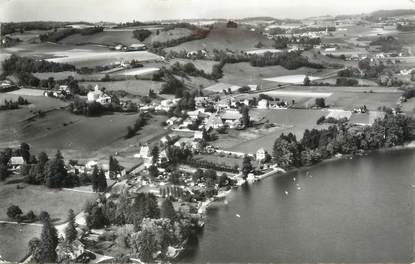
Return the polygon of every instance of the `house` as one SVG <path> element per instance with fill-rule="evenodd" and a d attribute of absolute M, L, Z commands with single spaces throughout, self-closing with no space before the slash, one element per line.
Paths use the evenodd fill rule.
<path fill-rule="evenodd" d="M 9 166 L 10 166 L 12 171 L 20 169 L 20 167 L 24 164 L 24 160 L 23 157 L 19 156 L 14 156 L 13 158 L 12 156 L 9 162 Z"/>
<path fill-rule="evenodd" d="M 198 109 L 193 111 L 188 111 L 187 114 L 189 117 L 190 118 L 193 120 L 194 120 L 198 119 L 201 115 L 202 111 Z M 204 108 L 203 111 L 204 113 Z"/>
<path fill-rule="evenodd" d="M 172 117 L 167 120 L 166 119 L 166 124 L 171 126 L 172 125 L 177 124 L 179 119 L 179 118 L 174 116 Z"/>
<path fill-rule="evenodd" d="M 0 82 L 0 92 L 7 92 L 17 88 L 17 86 L 13 84 L 10 80 L 4 80 Z"/>
<path fill-rule="evenodd" d="M 162 100 L 159 105 L 155 107 L 155 110 L 160 111 L 164 111 L 168 112 L 171 108 L 175 107 L 180 99 L 165 99 L 167 100 Z"/>
<path fill-rule="evenodd" d="M 268 104 L 268 100 L 265 99 L 261 99 L 258 103 L 257 108 L 260 109 L 268 109 L 269 103 Z"/>
<path fill-rule="evenodd" d="M 233 121 L 238 120 L 242 118 L 242 114 L 238 112 L 240 111 L 234 110 L 228 110 L 224 112 L 221 117 L 223 121 Z"/>
<path fill-rule="evenodd" d="M 218 115 L 211 115 L 209 118 L 205 119 L 205 127 L 206 129 L 210 129 L 211 128 L 216 129 L 220 128 L 224 126 L 223 122 L 220 116 Z"/>
<path fill-rule="evenodd" d="M 103 105 L 112 103 L 111 102 L 111 97 L 107 95 L 102 91 L 99 89 L 98 85 L 96 85 L 93 91 L 88 92 L 87 97 L 88 102 L 96 102 L 101 104 Z"/>
<path fill-rule="evenodd" d="M 194 140 L 203 140 L 203 132 L 201 131 L 195 131 L 194 134 Z"/>
<path fill-rule="evenodd" d="M 260 148 L 256 153 L 256 159 L 257 161 L 261 161 L 265 160 L 267 152 L 266 152 L 264 148 Z"/>
<path fill-rule="evenodd" d="M 87 170 L 91 170 L 96 166 L 99 164 L 97 162 L 92 160 L 93 161 L 88 161 L 85 165 L 85 167 Z"/>
<path fill-rule="evenodd" d="M 115 46 L 114 49 L 118 51 L 122 50 L 124 47 L 122 44 L 119 44 Z"/>
<path fill-rule="evenodd" d="M 147 144 L 141 147 L 140 151 L 136 157 L 143 158 L 143 159 L 147 159 L 151 157 L 150 153 L 150 149 L 148 145 Z"/>

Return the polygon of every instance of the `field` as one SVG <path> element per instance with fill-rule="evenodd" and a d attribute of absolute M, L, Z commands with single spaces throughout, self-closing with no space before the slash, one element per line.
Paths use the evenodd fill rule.
<path fill-rule="evenodd" d="M 212 143 L 216 146 L 223 149 L 240 152 L 251 153 L 255 153 L 261 147 L 265 148 L 268 152 L 272 153 L 272 148 L 276 138 L 283 133 L 294 133 L 299 140 L 301 138 L 305 129 L 309 129 L 317 127 L 322 128 L 323 126 L 316 125 L 317 119 L 328 113 L 327 111 L 313 110 L 287 109 L 289 110 L 251 110 L 250 112 L 251 118 L 265 122 L 273 123 L 277 126 L 267 129 L 263 128 L 257 129 L 253 128 L 245 131 L 230 131 L 229 134 L 220 135 L 218 140 Z"/>
<path fill-rule="evenodd" d="M 32 238 L 36 237 L 40 237 L 41 230 L 41 226 L 24 225 L 0 224 L 0 253 L 1 257 L 9 261 L 14 262 L 18 262 L 22 260 L 26 256 L 27 252 L 27 247 L 28 243 Z"/>
<path fill-rule="evenodd" d="M 113 74 L 118 75 L 129 76 L 146 75 L 153 74 L 159 71 L 161 69 L 157 68 L 151 67 L 148 67 L 144 68 L 139 68 L 129 69 L 121 71 L 116 72 Z"/>
<path fill-rule="evenodd" d="M 184 37 L 190 36 L 193 32 L 189 29 L 185 28 L 174 28 L 174 29 L 166 31 L 162 30 L 160 30 L 158 36 L 154 31 L 148 38 L 143 41 L 147 43 L 157 42 L 161 42 L 161 43 L 172 40 Z"/>
<path fill-rule="evenodd" d="M 352 110 L 354 107 L 366 105 L 369 110 L 378 110 L 378 108 L 384 106 L 392 108 L 396 106 L 399 101 L 401 93 L 356 93 L 342 92 L 338 92 L 333 94 L 333 95 L 326 99 L 326 104 L 332 107 L 341 108 L 345 110 Z"/>
<path fill-rule="evenodd" d="M 119 44 L 129 45 L 137 43 L 140 43 L 140 41 L 134 38 L 132 31 L 107 31 L 103 30 L 105 31 L 90 35 L 85 35 L 77 34 L 71 35 L 59 41 L 60 44 L 68 45 L 89 44 L 95 44 L 102 45 L 111 46 Z"/>
<path fill-rule="evenodd" d="M 123 90 L 131 94 L 136 95 L 143 96 L 148 95 L 149 90 L 151 89 L 158 92 L 163 84 L 163 82 L 158 82 L 147 80 L 122 80 L 124 81 L 98 82 L 100 87 L 104 87 L 108 90 L 116 91 L 117 90 Z M 89 85 L 93 86 L 98 83 L 93 82 L 81 82 L 78 84 L 86 87 Z"/>
<path fill-rule="evenodd" d="M 169 61 L 169 64 L 172 65 L 177 62 L 181 64 L 185 64 L 190 62 L 190 63 L 194 64 L 197 69 L 202 70 L 206 73 L 209 74 L 212 72 L 212 67 L 220 62 L 217 62 L 209 60 L 200 60 L 182 59 L 173 59 Z"/>
<path fill-rule="evenodd" d="M 181 44 L 177 46 L 166 49 L 167 50 L 183 51 L 181 50 L 191 51 L 205 49 L 211 51 L 214 49 L 224 50 L 229 49 L 237 51 L 254 49 L 256 44 L 259 42 L 263 43 L 268 48 L 272 47 L 273 41 L 268 39 L 264 36 L 258 32 L 252 32 L 247 27 L 241 26 L 235 29 L 233 28 L 228 28 L 223 24 L 215 24 L 214 27 L 208 36 L 204 39 L 192 41 Z"/>
<path fill-rule="evenodd" d="M 133 59 L 140 61 L 157 61 L 162 59 L 160 57 L 152 53 L 145 51 L 122 52 L 118 51 L 111 51 L 105 47 L 94 45 L 85 45 L 81 46 L 71 45 L 62 45 L 50 43 L 43 43 L 39 44 L 24 44 L 4 49 L 3 57 L 13 53 L 22 56 L 31 56 L 49 60 L 49 61 L 74 64 L 77 67 L 94 67 L 100 65 L 108 65 L 126 60 L 129 61 Z"/>
<path fill-rule="evenodd" d="M 80 212 L 85 204 L 86 201 L 96 197 L 95 193 L 76 192 L 68 190 L 64 190 L 50 189 L 44 186 L 21 184 L 23 183 L 15 184 L 8 184 L 2 183 L 0 186 L 0 219 L 4 221 L 8 220 L 6 213 L 7 209 L 11 204 L 18 205 L 24 213 L 32 209 L 37 216 L 42 211 L 48 211 L 55 224 L 66 222 L 68 210 L 73 209 L 76 214 Z M 20 189 L 16 188 L 17 185 L 24 188 Z M 15 176 L 11 176 L 10 180 Z"/>
<path fill-rule="evenodd" d="M 249 63 L 245 62 L 244 63 L 226 64 L 223 70 L 224 77 L 220 79 L 221 82 L 235 84 L 235 85 L 258 84 L 265 78 L 269 78 L 274 77 L 290 75 L 304 75 L 306 74 L 316 76 L 322 75 L 329 70 L 318 70 L 310 68 L 304 67 L 299 68 L 295 70 L 288 70 L 281 66 L 255 67 L 251 66 Z M 276 85 L 274 83 L 270 85 Z"/>

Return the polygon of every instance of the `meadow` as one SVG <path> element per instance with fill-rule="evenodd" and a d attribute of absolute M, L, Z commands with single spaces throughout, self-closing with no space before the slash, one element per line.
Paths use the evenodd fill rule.
<path fill-rule="evenodd" d="M 78 84 L 87 87 L 90 85 L 94 86 L 95 84 L 99 84 L 100 87 L 104 87 L 108 90 L 115 91 L 119 90 L 123 90 L 131 94 L 139 96 L 144 96 L 148 95 L 149 90 L 151 89 L 157 92 L 160 90 L 164 82 L 157 82 L 149 80 L 137 80 L 134 79 L 130 80 L 125 80 L 105 82 L 98 82 L 100 83 L 93 82 L 81 82 Z"/>
<path fill-rule="evenodd" d="M 272 48 L 273 41 L 268 39 L 264 36 L 258 32 L 250 31 L 248 27 L 241 26 L 237 28 L 228 28 L 223 24 L 215 24 L 214 27 L 206 38 L 204 39 L 187 42 L 174 47 L 168 48 L 165 50 L 167 51 L 171 50 L 180 51 L 184 50 L 189 51 L 194 51 L 204 49 L 206 49 L 211 52 L 214 49 L 222 50 L 231 49 L 237 51 L 254 49 L 256 44 L 259 42 L 263 43 L 265 48 Z"/>
<path fill-rule="evenodd" d="M 250 153 L 254 154 L 258 149 L 262 147 L 270 153 L 272 153 L 272 149 L 275 139 L 283 133 L 288 134 L 290 132 L 297 136 L 297 139 L 301 139 L 305 129 L 318 128 L 324 127 L 316 124 L 317 119 L 323 116 L 327 115 L 327 111 L 315 110 L 288 109 L 286 110 L 262 110 L 254 109 L 250 111 L 251 120 L 252 118 L 264 123 L 274 123 L 275 127 L 267 128 L 253 128 L 243 131 L 232 130 L 227 134 L 220 135 L 218 140 L 212 142 L 212 144 L 222 149 L 240 152 Z"/>

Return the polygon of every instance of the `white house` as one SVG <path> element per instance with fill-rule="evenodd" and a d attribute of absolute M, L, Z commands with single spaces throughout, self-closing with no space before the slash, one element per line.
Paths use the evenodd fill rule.
<path fill-rule="evenodd" d="M 11 157 L 10 162 L 9 160 L 9 165 L 11 168 L 11 170 L 15 170 L 20 169 L 20 167 L 24 164 L 24 160 L 23 157 L 19 156 L 14 156 L 16 157 Z"/>
<path fill-rule="evenodd" d="M 218 115 L 212 115 L 207 119 L 205 119 L 205 125 L 206 129 L 210 129 L 211 128 L 216 129 L 220 128 L 224 126 L 223 122 L 220 116 Z"/>
<path fill-rule="evenodd" d="M 258 103 L 258 104 L 257 108 L 260 109 L 268 109 L 269 103 L 268 104 L 268 100 L 264 99 L 261 99 Z"/>
<path fill-rule="evenodd" d="M 194 140 L 203 140 L 203 132 L 201 131 L 195 131 L 194 136 Z"/>
<path fill-rule="evenodd" d="M 96 102 L 101 104 L 103 105 L 112 103 L 111 102 L 111 97 L 109 96 L 99 89 L 98 85 L 96 85 L 93 91 L 88 92 L 87 97 L 88 102 Z"/>
<path fill-rule="evenodd" d="M 261 161 L 265 159 L 266 157 L 266 153 L 267 153 L 264 148 L 260 148 L 260 150 L 259 148 L 256 154 L 256 160 Z"/>

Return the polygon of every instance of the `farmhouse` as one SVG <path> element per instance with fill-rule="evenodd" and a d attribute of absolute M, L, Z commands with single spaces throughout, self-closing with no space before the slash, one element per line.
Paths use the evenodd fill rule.
<path fill-rule="evenodd" d="M 11 157 L 10 161 L 9 162 L 9 166 L 10 166 L 12 171 L 20 169 L 20 168 L 24 163 L 24 159 L 20 156 L 14 156 L 16 157 Z"/>
<path fill-rule="evenodd" d="M 269 103 L 268 104 L 268 100 L 264 99 L 261 99 L 258 103 L 258 104 L 257 108 L 260 109 L 268 109 Z"/>
<path fill-rule="evenodd" d="M 223 122 L 220 116 L 218 115 L 211 115 L 209 118 L 205 119 L 205 127 L 206 129 L 210 129 L 211 128 L 216 129 L 220 128 L 224 126 Z"/>
<path fill-rule="evenodd" d="M 96 85 L 94 91 L 92 91 L 88 92 L 87 97 L 88 102 L 95 102 L 99 103 L 103 105 L 106 105 L 111 103 L 111 97 L 109 96 L 99 89 L 98 85 Z"/>
<path fill-rule="evenodd" d="M 257 161 L 261 161 L 265 159 L 266 157 L 266 152 L 264 148 L 260 148 L 260 150 L 259 148 L 256 154 L 256 159 Z"/>

